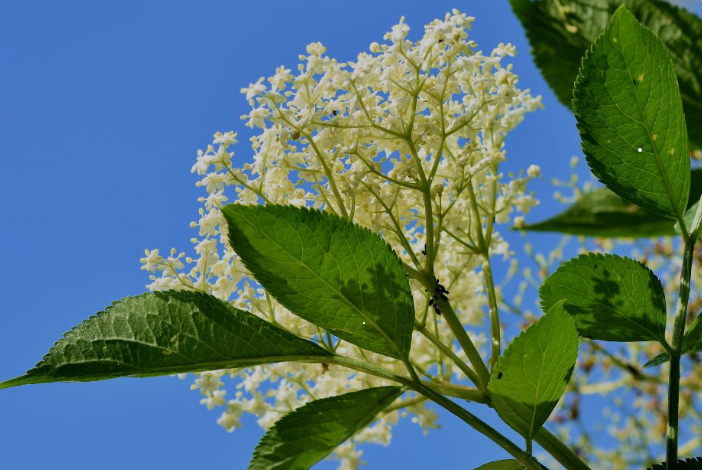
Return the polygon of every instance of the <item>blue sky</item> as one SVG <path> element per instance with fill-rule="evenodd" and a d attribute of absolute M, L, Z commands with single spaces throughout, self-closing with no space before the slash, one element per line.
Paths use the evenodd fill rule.
<path fill-rule="evenodd" d="M 472 36 L 487 52 L 500 42 L 516 43 L 520 53 L 513 61 L 521 86 L 543 95 L 546 109 L 530 115 L 507 141 L 508 169 L 521 169 L 535 162 L 543 167 L 544 179 L 567 176 L 569 157 L 581 153 L 573 116 L 558 103 L 533 65 L 523 32 L 506 1 L 363 1 L 350 2 L 324 1 L 287 2 L 163 1 L 64 2 L 4 1 L 0 6 L 0 211 L 4 220 L 1 231 L 0 312 L 3 324 L 0 346 L 0 380 L 17 376 L 33 365 L 65 331 L 118 298 L 143 292 L 148 277 L 138 267 L 144 248 L 188 248 L 192 231 L 187 224 L 197 216 L 199 190 L 190 171 L 197 149 L 206 146 L 215 131 L 238 130 L 244 143 L 247 131 L 239 117 L 248 107 L 238 90 L 283 64 L 294 65 L 308 42 L 321 40 L 333 56 L 350 61 L 405 15 L 416 36 L 424 24 L 456 7 L 477 18 Z M 215 423 L 218 412 L 208 412 L 187 381 L 164 377 L 152 379 L 124 379 L 84 384 L 53 384 L 5 390 L 0 393 L 0 446 L 4 468 L 140 469 L 153 468 L 244 469 L 262 431 L 249 419 L 245 428 L 228 434 Z M 367 446 L 365 456 L 369 469 L 414 468 L 469 469 L 504 455 L 494 444 L 449 416 L 442 416 L 443 429 L 425 436 L 410 422 L 400 425 L 390 448 Z M 549 185 L 540 182 L 542 205 L 534 211 L 532 221 L 556 211 Z M 236 150 L 238 158 L 249 159 L 251 150 L 241 143 Z M 551 236 L 533 238 L 545 246 L 555 242 Z M 689 4 L 699 13 L 699 2 Z M 335 468 L 327 463 L 316 468 Z"/>

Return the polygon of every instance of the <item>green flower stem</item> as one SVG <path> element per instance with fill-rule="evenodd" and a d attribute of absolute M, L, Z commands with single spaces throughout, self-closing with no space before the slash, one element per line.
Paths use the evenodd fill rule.
<path fill-rule="evenodd" d="M 473 402 L 483 404 L 487 404 L 489 400 L 488 396 L 479 390 L 471 387 L 467 387 L 459 385 L 447 383 L 441 383 L 430 381 L 422 381 L 423 385 L 431 389 L 444 395 L 462 399 Z"/>
<path fill-rule="evenodd" d="M 540 446 L 568 470 L 590 470 L 590 467 L 586 464 L 566 445 L 544 427 L 541 427 L 535 434 L 534 439 Z"/>
<path fill-rule="evenodd" d="M 345 205 L 344 200 L 338 189 L 331 169 L 325 160 L 324 157 L 314 141 L 310 133 L 300 133 L 307 139 L 318 158 L 318 160 L 323 169 L 333 193 L 337 201 L 341 215 L 348 219 L 349 215 Z"/>
<path fill-rule="evenodd" d="M 483 434 L 501 447 L 528 469 L 533 470 L 543 470 L 543 468 L 537 460 L 489 425 L 451 400 L 423 385 L 419 385 L 414 387 L 417 392 L 425 396 L 456 416 L 467 424 Z"/>
<path fill-rule="evenodd" d="M 329 363 L 340 365 L 398 382 L 426 397 L 444 408 L 500 446 L 530 470 L 543 470 L 542 466 L 532 457 L 488 424 L 481 420 L 471 413 L 433 389 L 437 385 L 432 383 L 422 383 L 414 381 L 372 364 L 340 356 L 329 358 Z M 568 470 L 580 470 L 575 467 L 567 467 Z"/>
<path fill-rule="evenodd" d="M 679 294 L 673 332 L 673 340 L 669 373 L 668 410 L 668 425 L 666 447 L 667 470 L 676 470 L 678 458 L 678 444 L 680 369 L 680 364 L 690 290 L 690 283 L 691 273 L 694 256 L 694 250 L 702 220 L 702 203 L 699 203 L 688 236 L 685 240 L 685 248 L 681 272 Z"/>
<path fill-rule="evenodd" d="M 477 375 L 475 383 L 481 391 L 487 393 L 487 385 L 489 381 L 490 374 L 484 362 L 477 349 L 468 335 L 449 302 L 439 298 L 435 302 L 449 327 L 464 351 Z M 436 287 L 432 265 L 428 264 L 424 272 L 413 270 L 409 271 L 409 275 L 420 282 L 429 292 L 433 292 Z M 429 248 L 433 243 L 433 235 L 430 242 L 427 238 L 427 264 L 429 261 L 430 252 Z M 431 210 L 427 210 L 426 215 L 428 220 L 430 221 L 432 216 Z M 428 235 L 433 234 L 433 230 L 429 230 L 430 222 L 427 221 L 427 227 Z M 428 198 L 427 204 L 431 205 L 431 199 Z M 431 271 L 427 274 L 427 270 Z"/>
<path fill-rule="evenodd" d="M 488 297 L 488 304 L 490 317 L 491 333 L 491 356 L 488 364 L 494 365 L 499 357 L 501 352 L 501 331 L 499 321 L 499 315 L 496 295 L 490 262 L 489 247 L 489 240 L 485 240 L 482 229 L 481 217 L 477 201 L 476 195 L 471 182 L 467 186 L 469 193 L 473 217 L 477 226 L 476 230 L 477 238 L 477 247 L 479 252 L 483 258 L 482 268 Z"/>
<path fill-rule="evenodd" d="M 369 363 L 341 356 L 335 356 L 328 359 L 328 363 L 332 363 L 395 381 L 417 392 L 438 404 L 487 437 L 500 446 L 530 470 L 543 470 L 542 466 L 532 457 L 488 424 L 478 418 L 460 406 L 433 389 L 436 384 L 413 381 L 408 378 Z M 580 470 L 574 467 L 567 470 Z"/>
<path fill-rule="evenodd" d="M 477 375 L 478 382 L 476 384 L 480 390 L 487 392 L 487 385 L 490 378 L 490 374 L 477 349 L 465 330 L 463 326 L 449 302 L 440 299 L 435 301 L 441 312 L 444 319 L 455 336 L 458 342 L 463 349 Z"/>
<path fill-rule="evenodd" d="M 415 329 L 418 331 L 437 347 L 441 352 L 451 359 L 462 372 L 476 385 L 480 384 L 480 380 L 474 371 L 447 346 L 440 339 L 435 336 L 424 326 L 420 322 L 415 320 Z"/>

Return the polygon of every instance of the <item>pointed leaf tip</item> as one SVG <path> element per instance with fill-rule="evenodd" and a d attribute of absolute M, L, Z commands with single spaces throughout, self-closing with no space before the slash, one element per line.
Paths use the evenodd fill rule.
<path fill-rule="evenodd" d="M 687 207 L 690 183 L 690 163 L 686 122 L 674 67 L 666 48 L 652 31 L 640 24 L 626 8 L 620 7 L 613 16 L 608 26 L 585 54 L 574 88 L 573 108 L 587 162 L 595 176 L 611 190 L 623 198 L 657 214 L 681 221 Z"/>
<path fill-rule="evenodd" d="M 562 0 L 510 0 L 514 12 L 524 28 L 530 44 L 535 62 L 545 79 L 560 101 L 568 108 L 572 106 L 573 84 L 578 74 L 582 58 L 588 48 L 607 27 L 613 12 L 605 6 L 616 2 L 566 1 L 568 10 L 567 21 L 564 21 Z M 680 87 L 682 103 L 687 121 L 689 137 L 695 148 L 702 148 L 702 109 L 699 105 L 702 100 L 702 90 L 699 85 L 702 81 L 702 19 L 694 13 L 670 2 L 645 0 L 625 2 L 631 12 L 660 38 L 670 52 Z"/>
<path fill-rule="evenodd" d="M 491 462 L 483 465 L 474 470 L 528 470 L 521 463 L 513 459 L 503 460 Z"/>
<path fill-rule="evenodd" d="M 236 309 L 230 304 L 208 294 L 185 291 L 165 291 L 145 294 L 119 301 L 66 333 L 35 367 L 22 376 L 2 383 L 0 389 L 22 385 L 64 381 L 92 381 L 127 376 L 141 377 L 241 367 L 292 360 L 317 360 L 321 362 L 333 355 L 313 343 L 302 339 L 259 318 L 253 314 Z"/>
<path fill-rule="evenodd" d="M 563 307 L 564 300 L 555 304 L 539 321 L 522 332 L 507 348 L 493 369 L 488 387 L 493 405 L 501 418 L 526 439 L 530 441 L 552 412 L 564 391 L 576 362 L 578 351 L 578 333 L 573 321 Z"/>
<path fill-rule="evenodd" d="M 361 390 L 310 402 L 282 417 L 263 437 L 256 448 L 248 470 L 306 470 L 329 454 L 338 446 L 371 423 L 379 413 L 399 397 L 403 392 L 402 387 L 387 386 Z"/>

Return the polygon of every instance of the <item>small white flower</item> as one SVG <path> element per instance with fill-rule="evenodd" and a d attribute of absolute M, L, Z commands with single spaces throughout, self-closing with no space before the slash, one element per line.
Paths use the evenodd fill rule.
<path fill-rule="evenodd" d="M 268 109 L 262 106 L 252 110 L 247 117 L 249 119 L 246 125 L 251 128 L 257 127 L 260 128 L 265 128 L 265 119 L 271 115 Z"/>
<path fill-rule="evenodd" d="M 308 45 L 307 44 L 306 50 L 308 54 L 319 57 L 326 52 L 326 47 L 320 42 L 315 42 Z"/>
<path fill-rule="evenodd" d="M 140 259 L 140 262 L 144 265 L 140 268 L 143 270 L 146 270 L 150 272 L 154 272 L 159 266 L 163 262 L 163 258 L 159 254 L 158 248 L 153 250 L 145 250 L 146 257 Z"/>
<path fill-rule="evenodd" d="M 537 165 L 533 164 L 528 167 L 527 172 L 528 176 L 532 178 L 537 178 L 540 174 L 540 167 Z"/>
<path fill-rule="evenodd" d="M 242 94 L 245 94 L 247 100 L 251 100 L 258 95 L 262 95 L 267 90 L 266 85 L 262 83 L 263 81 L 263 76 L 259 81 L 255 83 L 251 83 L 248 87 L 242 88 L 240 90 Z"/>
<path fill-rule="evenodd" d="M 224 398 L 226 394 L 226 390 L 216 390 L 210 394 L 205 398 L 201 399 L 201 404 L 205 404 L 209 410 L 210 410 L 216 407 L 224 405 L 226 402 Z"/>
<path fill-rule="evenodd" d="M 229 131 L 225 133 L 218 132 L 214 134 L 214 138 L 213 143 L 216 144 L 221 144 L 225 146 L 237 144 L 237 132 Z"/>
<path fill-rule="evenodd" d="M 523 215 L 538 202 L 526 190 L 527 183 L 540 172 L 534 164 L 518 176 L 501 174 L 500 165 L 507 157 L 504 138 L 530 112 L 540 107 L 540 99 L 517 87 L 517 75 L 500 61 L 515 52 L 513 45 L 501 44 L 486 57 L 467 36 L 474 18 L 455 10 L 426 26 L 420 36 L 411 40 L 403 17 L 380 42 L 374 42 L 352 62 L 341 62 L 325 55 L 326 49 L 319 41 L 309 44 L 296 67 L 277 66 L 275 73 L 241 89 L 251 108 L 242 118 L 253 131 L 250 143 L 254 159 L 237 164 L 229 147 L 237 142 L 236 132 L 216 132 L 211 144 L 199 151 L 191 171 L 201 176 L 196 186 L 203 189 L 199 218 L 191 225 L 199 231 L 193 239 L 192 258 L 173 252 L 164 260 L 157 250 L 146 251 L 141 268 L 153 273 L 148 287 L 153 290 L 195 290 L 208 293 L 310 341 L 320 341 L 320 329 L 288 311 L 260 287 L 227 242 L 227 226 L 220 210 L 226 202 L 248 205 L 272 203 L 309 207 L 348 216 L 355 223 L 379 233 L 409 266 L 422 257 L 428 241 L 424 213 L 427 186 L 433 210 L 435 230 L 442 229 L 434 266 L 435 276 L 443 282 L 452 281 L 451 301 L 461 323 L 470 331 L 473 325 L 482 325 L 487 302 L 481 269 L 481 258 L 465 248 L 476 241 L 478 229 L 487 234 L 487 222 L 506 223 L 514 216 L 514 225 L 523 225 Z M 268 428 L 285 414 L 312 400 L 390 383 L 334 365 L 283 363 L 198 374 L 192 388 L 202 394 L 201 402 L 209 408 L 227 406 L 217 422 L 230 432 L 240 426 L 243 413 L 258 415 L 258 425 Z M 393 412 L 337 449 L 334 454 L 345 470 L 356 470 L 361 462 L 356 443 L 371 442 L 386 444 L 401 413 Z M 427 370 L 438 370 L 443 359 L 434 344 L 416 331 L 412 340 L 412 360 Z M 366 351 L 362 357 L 356 347 L 342 341 L 336 346 L 339 354 L 370 361 L 399 374 L 407 374 L 401 362 Z M 425 430 L 435 426 L 436 414 L 422 403 L 403 410 Z M 487 241 L 492 255 L 513 256 L 501 235 L 492 230 Z M 412 286 L 416 306 L 425 307 L 427 300 L 421 285 Z M 451 333 L 439 317 L 437 336 L 450 339 Z M 225 375 L 236 395 L 225 403 Z M 471 334 L 478 347 L 487 343 L 485 336 Z M 476 201 L 481 215 L 476 219 L 471 209 Z M 454 371 L 453 378 L 466 379 Z"/>
<path fill-rule="evenodd" d="M 192 390 L 200 390 L 201 394 L 207 396 L 218 390 L 223 384 L 220 379 L 220 375 L 216 373 L 210 372 L 202 372 L 191 387 Z"/>

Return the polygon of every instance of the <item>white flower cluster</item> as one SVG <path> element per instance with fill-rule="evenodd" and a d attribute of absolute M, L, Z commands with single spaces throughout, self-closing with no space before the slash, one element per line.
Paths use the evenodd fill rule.
<path fill-rule="evenodd" d="M 498 167 L 505 158 L 504 137 L 529 112 L 540 106 L 540 99 L 517 87 L 518 78 L 503 61 L 516 53 L 514 46 L 502 44 L 485 56 L 467 36 L 474 18 L 456 11 L 426 26 L 423 37 L 415 43 L 408 38 L 409 28 L 402 18 L 384 37 L 385 43 L 374 43 L 353 62 L 342 63 L 330 57 L 321 43 L 310 44 L 295 72 L 281 65 L 274 75 L 241 89 L 252 108 L 243 118 L 250 128 L 261 129 L 251 141 L 254 154 L 252 163 L 234 164 L 231 146 L 237 142 L 236 132 L 218 133 L 205 151 L 199 151 L 193 171 L 203 178 L 196 184 L 207 191 L 199 219 L 191 225 L 199 229 L 199 236 L 192 239 L 197 257 L 190 258 L 173 250 L 166 259 L 153 249 L 142 259 L 143 269 L 162 274 L 151 278 L 150 290 L 193 289 L 207 292 L 328 348 L 324 332 L 284 309 L 255 282 L 226 242 L 226 225 L 220 210 L 226 202 L 241 204 L 289 204 L 329 211 L 380 233 L 408 265 L 418 270 L 428 265 L 451 293 L 451 302 L 464 326 L 484 323 L 486 299 L 479 252 L 479 239 L 495 254 L 509 255 L 509 248 L 494 229 L 494 223 L 508 223 L 515 213 L 525 213 L 538 202 L 526 190 L 526 183 L 540 173 L 533 164 L 527 172 L 505 179 Z M 383 380 L 331 365 L 288 363 L 200 374 L 192 388 L 199 389 L 208 408 L 225 407 L 219 423 L 230 431 L 238 427 L 242 413 L 255 413 L 264 429 L 306 401 L 382 384 Z M 418 320 L 427 333 L 414 332 L 411 361 L 425 377 L 437 381 L 462 381 L 466 377 L 447 362 L 428 334 L 454 349 L 454 336 L 430 307 L 430 297 L 419 284 L 412 284 Z M 435 413 L 417 396 L 404 398 L 392 405 L 378 422 L 335 451 L 343 469 L 356 469 L 360 460 L 357 442 L 389 442 L 391 425 L 408 412 L 425 429 L 435 426 Z M 337 351 L 404 374 L 403 364 L 341 341 Z M 227 394 L 220 379 L 227 374 L 237 381 L 235 394 Z"/>

